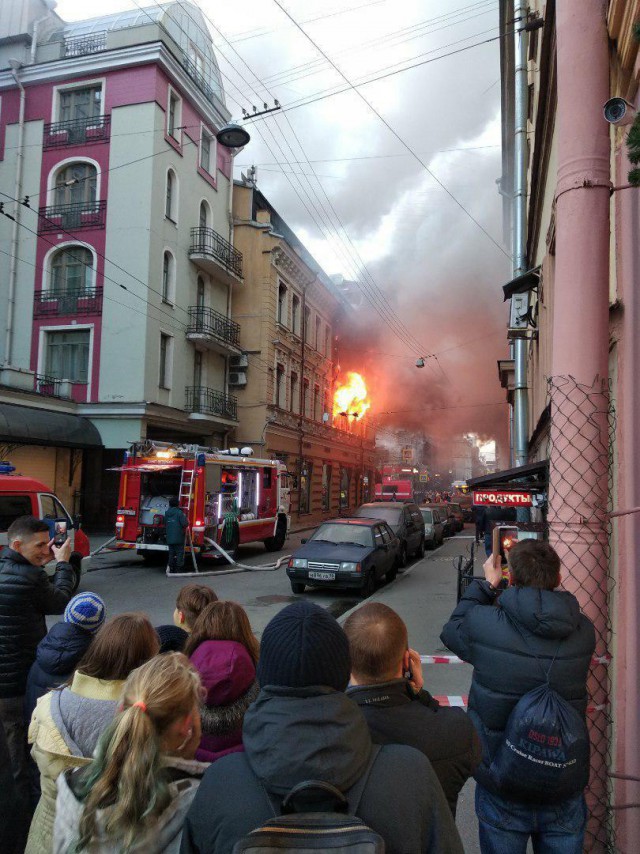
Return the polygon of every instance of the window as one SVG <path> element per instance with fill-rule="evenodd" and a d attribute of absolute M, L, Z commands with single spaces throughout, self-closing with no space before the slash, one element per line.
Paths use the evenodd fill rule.
<path fill-rule="evenodd" d="M 381 527 L 377 526 L 373 529 L 374 539 L 374 544 L 376 548 L 381 548 L 384 542 L 383 535 Z"/>
<path fill-rule="evenodd" d="M 295 293 L 292 297 L 292 330 L 296 335 L 300 335 L 300 299 Z"/>
<path fill-rule="evenodd" d="M 319 408 L 320 400 L 320 389 L 318 385 L 314 385 L 313 398 L 313 404 L 312 417 L 316 422 L 321 420 L 320 406 Z"/>
<path fill-rule="evenodd" d="M 203 55 L 191 41 L 189 47 L 189 58 L 193 64 L 195 70 L 199 75 L 204 75 L 205 63 Z"/>
<path fill-rule="evenodd" d="M 73 382 L 88 383 L 89 362 L 90 330 L 83 330 L 46 333 L 46 355 L 45 372 L 47 376 L 57 379 L 65 379 Z"/>
<path fill-rule="evenodd" d="M 297 413 L 299 412 L 299 391 L 298 376 L 296 372 L 292 372 L 290 382 L 291 391 L 290 406 L 292 412 Z"/>
<path fill-rule="evenodd" d="M 203 127 L 202 129 L 200 152 L 200 165 L 207 173 L 212 174 L 212 147 L 215 151 L 215 145 L 213 137 Z"/>
<path fill-rule="evenodd" d="M 172 304 L 174 299 L 175 265 L 174 259 L 170 251 L 165 251 L 163 255 L 162 302 Z"/>
<path fill-rule="evenodd" d="M 332 466 L 329 464 L 323 464 L 322 481 L 322 511 L 330 511 L 331 507 L 331 484 Z"/>
<path fill-rule="evenodd" d="M 392 532 L 386 524 L 381 527 L 383 543 L 388 544 L 392 542 L 394 536 Z"/>
<path fill-rule="evenodd" d="M 304 338 L 306 343 L 308 344 L 310 343 L 309 339 L 310 327 L 310 319 L 311 313 L 309 308 L 305 306 L 304 313 Z"/>
<path fill-rule="evenodd" d="M 171 169 L 167 171 L 166 186 L 165 211 L 165 217 L 175 222 L 176 218 L 174 210 L 175 204 L 176 182 L 175 173 Z"/>
<path fill-rule="evenodd" d="M 303 381 L 303 402 L 302 413 L 305 417 L 309 417 L 309 380 L 305 378 Z"/>
<path fill-rule="evenodd" d="M 325 355 L 330 358 L 331 356 L 331 335 L 330 328 L 327 326 L 325 330 Z"/>
<path fill-rule="evenodd" d="M 194 360 L 193 383 L 194 387 L 199 388 L 202 386 L 202 363 L 203 363 L 201 351 L 196 350 L 194 354 Z"/>
<path fill-rule="evenodd" d="M 51 263 L 51 272 L 49 290 L 52 295 L 58 296 L 83 293 L 89 290 L 92 284 L 93 262 L 93 255 L 86 247 L 75 246 L 62 249 L 54 253 Z"/>
<path fill-rule="evenodd" d="M 349 492 L 350 482 L 349 471 L 342 467 L 340 475 L 340 493 L 339 506 L 341 510 L 349 508 Z"/>
<path fill-rule="evenodd" d="M 321 347 L 321 321 L 319 317 L 316 317 L 315 330 L 315 338 L 314 347 L 319 351 Z"/>
<path fill-rule="evenodd" d="M 167 122 L 167 134 L 175 139 L 179 139 L 179 135 L 181 120 L 181 101 L 177 94 L 170 90 L 169 95 Z"/>
<path fill-rule="evenodd" d="M 197 281 L 197 308 L 203 308 L 205 304 L 205 284 L 203 278 L 200 276 L 198 276 Z"/>
<path fill-rule="evenodd" d="M 160 335 L 160 353 L 159 376 L 159 387 L 165 389 L 169 389 L 171 380 L 171 364 L 172 336 L 162 333 Z"/>
<path fill-rule="evenodd" d="M 69 89 L 60 91 L 59 110 L 59 121 L 70 121 L 94 118 L 101 115 L 102 105 L 102 98 L 101 85 L 89 87 Z"/>
<path fill-rule="evenodd" d="M 55 520 L 56 519 L 65 519 L 69 522 L 71 521 L 60 502 L 53 495 L 40 495 L 40 500 L 41 514 L 43 519 Z"/>
<path fill-rule="evenodd" d="M 286 326 L 287 302 L 287 287 L 281 282 L 278 289 L 278 296 L 277 319 L 278 323 Z"/>
<path fill-rule="evenodd" d="M 281 408 L 285 407 L 284 396 L 285 391 L 284 384 L 284 367 L 282 364 L 278 364 L 276 370 L 275 400 L 275 405 Z"/>
<path fill-rule="evenodd" d="M 31 504 L 31 498 L 27 495 L 0 495 L 0 532 L 6 533 L 10 525 L 18 518 L 25 515 L 31 515 L 33 511 Z"/>
<path fill-rule="evenodd" d="M 209 227 L 211 223 L 210 208 L 207 202 L 203 200 L 200 204 L 199 213 L 199 227 L 204 228 Z"/>
<path fill-rule="evenodd" d="M 299 513 L 310 513 L 311 482 L 312 476 L 312 464 L 304 459 L 301 466 L 300 487 L 300 500 Z"/>
<path fill-rule="evenodd" d="M 70 204 L 89 204 L 96 201 L 97 181 L 97 170 L 93 164 L 80 162 L 66 165 L 56 175 L 54 195 L 54 202 L 55 206 Z"/>

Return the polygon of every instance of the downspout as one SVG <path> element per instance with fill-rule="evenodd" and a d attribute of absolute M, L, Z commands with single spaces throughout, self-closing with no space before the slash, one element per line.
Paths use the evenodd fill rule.
<path fill-rule="evenodd" d="M 303 427 L 304 409 L 304 381 L 305 359 L 306 337 L 306 324 L 305 320 L 306 304 L 306 284 L 302 290 L 301 317 L 302 324 L 301 337 L 301 362 L 299 396 L 299 421 L 298 425 L 299 435 L 299 465 L 298 488 L 298 518 L 300 518 L 301 512 L 302 479 L 303 463 L 303 445 L 304 431 Z"/>
<path fill-rule="evenodd" d="M 30 52 L 30 63 L 31 65 L 35 64 L 37 48 L 38 30 L 40 24 L 49 20 L 50 15 L 46 15 L 36 20 L 33 25 L 32 42 Z"/>
<path fill-rule="evenodd" d="M 528 150 L 527 130 L 528 112 L 527 33 L 522 25 L 514 31 L 515 98 L 514 113 L 515 130 L 514 153 L 514 181 L 512 251 L 513 277 L 516 278 L 527 270 L 527 184 Z M 515 465 L 520 466 L 528 462 L 528 399 L 527 376 L 528 340 L 524 337 L 517 337 L 514 342 L 514 396 L 513 419 L 513 449 Z M 528 12 L 527 3 L 522 0 L 513 0 L 513 20 L 526 21 Z"/>
<path fill-rule="evenodd" d="M 14 189 L 14 197 L 17 201 L 13 220 L 8 295 L 4 363 L 9 367 L 12 363 L 13 335 L 13 326 L 17 272 L 17 261 L 20 219 L 22 205 L 20 203 L 22 192 L 24 129 L 26 94 L 19 76 L 20 67 L 17 63 L 13 65 L 11 59 L 12 69 L 12 74 L 20 91 L 18 138 L 16 153 L 16 173 Z"/>

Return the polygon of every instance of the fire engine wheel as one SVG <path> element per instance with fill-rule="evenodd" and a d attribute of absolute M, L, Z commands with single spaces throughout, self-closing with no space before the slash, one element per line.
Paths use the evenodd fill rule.
<path fill-rule="evenodd" d="M 283 548 L 286 538 L 286 523 L 284 520 L 280 519 L 277 524 L 275 535 L 264 540 L 265 549 L 269 552 L 274 552 L 279 551 Z"/>
<path fill-rule="evenodd" d="M 73 593 L 75 594 L 79 586 L 81 578 L 81 569 L 82 555 L 77 552 L 73 552 L 69 558 L 69 562 L 72 567 L 74 575 L 73 586 Z"/>

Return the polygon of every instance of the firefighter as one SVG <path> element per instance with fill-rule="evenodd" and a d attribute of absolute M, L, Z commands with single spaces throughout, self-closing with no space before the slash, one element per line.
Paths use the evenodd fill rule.
<path fill-rule="evenodd" d="M 188 520 L 186 516 L 179 506 L 179 499 L 175 496 L 170 498 L 169 503 L 169 508 L 165 514 L 165 537 L 169 552 L 168 561 L 168 567 L 170 572 L 181 572 L 184 565 L 185 545 L 185 534 L 188 524 Z"/>

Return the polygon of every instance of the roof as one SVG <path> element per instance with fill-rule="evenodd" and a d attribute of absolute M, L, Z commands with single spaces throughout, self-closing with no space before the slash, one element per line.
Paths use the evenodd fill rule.
<path fill-rule="evenodd" d="M 378 523 L 382 520 L 371 517 L 352 517 L 348 518 L 340 517 L 341 518 L 331 519 L 321 523 L 321 525 L 328 524 L 347 524 L 364 526 L 371 525 Z"/>
<path fill-rule="evenodd" d="M 467 486 L 471 488 L 482 487 L 488 488 L 501 486 L 507 484 L 514 484 L 526 488 L 545 489 L 548 485 L 548 473 L 549 465 L 548 460 L 536 462 L 467 480 Z"/>
<path fill-rule="evenodd" d="M 32 445 L 66 447 L 82 449 L 101 448 L 103 444 L 100 434 L 97 429 L 89 419 L 72 414 L 51 411 L 13 404 L 0 403 L 0 441 L 7 441 L 23 445 Z"/>
<path fill-rule="evenodd" d="M 395 501 L 377 501 L 375 502 L 369 502 L 360 506 L 367 507 L 373 507 L 392 508 L 397 507 L 402 508 L 406 504 L 415 502 Z"/>
<path fill-rule="evenodd" d="M 40 492 L 51 493 L 52 489 L 41 482 L 32 478 L 23 476 L 22 475 L 0 475 L 0 493 L 27 492 L 27 493 Z"/>

